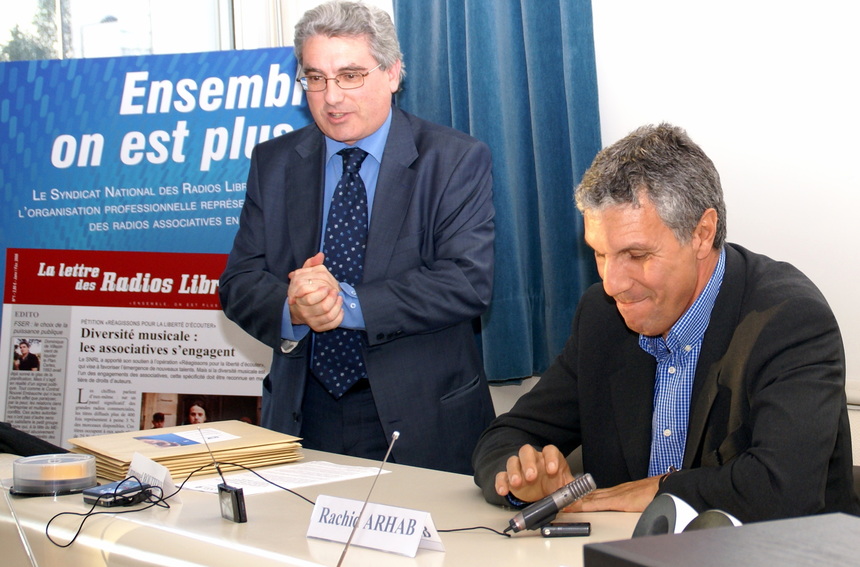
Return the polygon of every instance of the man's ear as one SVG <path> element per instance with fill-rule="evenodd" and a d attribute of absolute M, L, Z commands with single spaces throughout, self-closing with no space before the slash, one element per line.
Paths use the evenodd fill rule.
<path fill-rule="evenodd" d="M 398 59 L 392 66 L 388 68 L 385 72 L 388 76 L 388 79 L 392 94 L 397 92 L 400 88 L 401 84 L 401 73 L 402 61 Z"/>
<path fill-rule="evenodd" d="M 696 248 L 697 257 L 703 258 L 711 252 L 716 235 L 719 219 L 715 209 L 709 207 L 702 215 L 693 233 L 693 243 Z"/>

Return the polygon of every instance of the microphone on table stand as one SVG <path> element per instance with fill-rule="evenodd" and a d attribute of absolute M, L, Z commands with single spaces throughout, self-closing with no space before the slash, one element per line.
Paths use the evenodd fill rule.
<path fill-rule="evenodd" d="M 341 566 L 353 538 L 357 530 L 368 502 L 377 480 L 382 472 L 383 468 L 386 463 L 395 442 L 399 437 L 399 431 L 394 431 L 391 436 L 391 440 L 389 445 L 372 484 L 364 501 L 360 511 L 356 519 L 349 537 L 347 541 L 337 564 L 337 567 Z"/>
<path fill-rule="evenodd" d="M 560 510 L 596 489 L 596 484 L 591 475 L 586 473 L 542 499 L 529 505 L 511 519 L 508 527 L 504 529 L 505 534 L 509 531 L 517 532 L 527 529 L 529 530 L 539 528 L 556 516 Z"/>

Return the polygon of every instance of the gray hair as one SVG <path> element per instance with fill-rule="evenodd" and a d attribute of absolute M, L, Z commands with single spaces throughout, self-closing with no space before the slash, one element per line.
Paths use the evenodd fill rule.
<path fill-rule="evenodd" d="M 575 192 L 576 204 L 580 211 L 601 210 L 608 206 L 628 204 L 638 208 L 642 195 L 653 203 L 662 222 L 671 229 L 680 243 L 688 243 L 703 213 L 710 208 L 716 209 L 718 219 L 713 248 L 720 249 L 726 241 L 726 210 L 719 175 L 713 163 L 699 146 L 692 141 L 683 129 L 664 123 L 657 126 L 649 125 L 638 128 L 622 139 L 598 153 Z"/>
<path fill-rule="evenodd" d="M 388 13 L 377 7 L 354 1 L 332 0 L 307 11 L 295 26 L 294 48 L 299 67 L 303 68 L 303 51 L 305 42 L 312 37 L 318 35 L 329 37 L 352 37 L 365 36 L 368 41 L 371 54 L 383 70 L 387 70 L 399 60 L 401 64 L 400 81 L 405 77 L 405 66 L 402 62 L 402 53 L 394 25 Z"/>

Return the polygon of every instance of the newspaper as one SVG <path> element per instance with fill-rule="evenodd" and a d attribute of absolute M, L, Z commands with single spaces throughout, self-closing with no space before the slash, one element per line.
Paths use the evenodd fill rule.
<path fill-rule="evenodd" d="M 239 420 L 254 424 L 259 422 L 261 381 L 267 373 L 272 351 L 245 333 L 223 315 L 218 297 L 218 279 L 227 259 L 225 254 L 119 252 L 79 250 L 7 249 L 0 352 L 0 386 L 0 420 L 57 445 L 69 447 L 68 439 L 154 428 L 153 415 L 163 414 L 162 426 L 182 425 L 204 421 Z"/>

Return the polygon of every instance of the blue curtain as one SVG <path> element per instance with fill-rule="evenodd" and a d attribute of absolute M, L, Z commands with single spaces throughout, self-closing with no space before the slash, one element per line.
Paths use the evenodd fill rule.
<path fill-rule="evenodd" d="M 399 107 L 429 120 L 454 127 L 488 143 L 493 153 L 496 218 L 496 262 L 494 295 L 490 309 L 482 319 L 481 339 L 486 370 L 490 381 L 517 379 L 540 374 L 560 351 L 569 334 L 571 319 L 580 294 L 597 279 L 593 256 L 582 241 L 582 220 L 573 201 L 573 189 L 601 146 L 590 0 L 394 0 L 394 12 L 407 72 L 403 91 L 396 96 Z"/>

